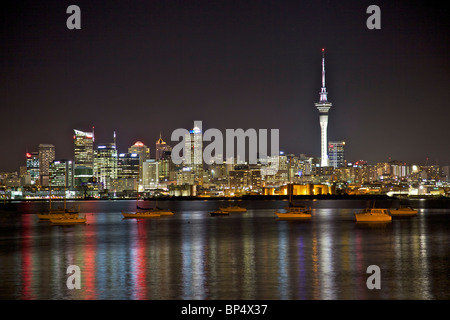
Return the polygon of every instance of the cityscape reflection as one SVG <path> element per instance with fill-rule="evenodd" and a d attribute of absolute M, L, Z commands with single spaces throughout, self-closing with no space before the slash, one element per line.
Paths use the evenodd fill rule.
<path fill-rule="evenodd" d="M 449 298 L 446 260 L 450 257 L 447 245 L 450 237 L 443 222 L 448 220 L 446 211 L 438 209 L 420 209 L 419 215 L 411 219 L 398 219 L 387 225 L 372 226 L 355 224 L 352 218 L 352 209 L 327 207 L 315 207 L 312 221 L 277 221 L 271 209 L 262 207 L 249 208 L 248 213 L 238 213 L 223 217 L 210 217 L 208 211 L 213 204 L 207 202 L 191 211 L 186 203 L 173 204 L 180 209 L 174 216 L 147 220 L 122 220 L 119 209 L 124 203 L 109 204 L 92 202 L 84 205 L 92 211 L 87 214 L 88 224 L 61 227 L 38 221 L 36 215 L 25 212 L 35 210 L 36 204 L 29 204 L 24 213 L 3 217 L 0 257 L 0 271 L 2 275 L 1 299 L 75 299 L 79 300 L 108 299 L 192 299 L 196 300 L 213 299 L 437 299 Z M 369 290 L 366 285 L 368 275 L 365 271 L 369 265 L 378 265 L 381 270 L 381 290 Z M 69 265 L 78 265 L 81 271 L 81 290 L 69 290 L 66 285 L 69 274 L 65 273 Z"/>

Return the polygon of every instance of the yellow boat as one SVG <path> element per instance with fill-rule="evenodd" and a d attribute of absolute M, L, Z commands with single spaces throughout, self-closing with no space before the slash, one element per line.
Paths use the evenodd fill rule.
<path fill-rule="evenodd" d="M 414 216 L 418 214 L 418 210 L 414 209 L 409 206 L 401 205 L 399 208 L 390 210 L 392 216 Z"/>
<path fill-rule="evenodd" d="M 161 216 L 162 215 L 158 212 L 153 212 L 151 209 L 150 211 L 136 212 L 132 213 L 128 212 L 122 212 L 123 217 L 126 218 L 134 218 L 138 219 L 153 218 L 157 218 Z"/>
<path fill-rule="evenodd" d="M 355 214 L 355 215 L 356 222 L 391 222 L 392 218 L 390 214 L 389 209 L 377 208 L 367 208 L 362 211 Z"/>
<path fill-rule="evenodd" d="M 211 216 L 220 216 L 229 215 L 230 213 L 230 212 L 222 210 L 218 209 L 220 210 L 218 210 L 211 212 L 210 213 Z"/>
<path fill-rule="evenodd" d="M 231 213 L 236 212 L 247 212 L 247 209 L 236 205 L 234 206 L 222 207 L 218 208 L 223 211 L 226 211 Z"/>
<path fill-rule="evenodd" d="M 66 225 L 81 224 L 85 224 L 87 220 L 85 216 L 83 218 L 79 218 L 77 214 L 66 214 L 61 217 L 52 217 L 49 219 L 52 224 L 57 225 Z"/>
<path fill-rule="evenodd" d="M 174 212 L 156 207 L 157 208 L 142 208 L 138 206 L 138 210 L 139 209 L 143 210 L 143 212 L 151 212 L 160 214 L 162 216 L 169 216 L 174 215 Z"/>
<path fill-rule="evenodd" d="M 311 219 L 312 215 L 310 206 L 309 208 L 305 206 L 301 206 L 299 207 L 288 207 L 284 209 L 287 211 L 276 211 L 275 213 L 279 219 L 302 219 L 306 220 L 307 219 Z"/>
<path fill-rule="evenodd" d="M 51 212 L 45 213 L 39 213 L 37 214 L 39 219 L 42 220 L 50 220 L 51 218 L 56 219 L 64 218 L 67 215 L 75 217 L 78 217 L 78 213 L 67 213 L 63 210 L 52 210 Z"/>

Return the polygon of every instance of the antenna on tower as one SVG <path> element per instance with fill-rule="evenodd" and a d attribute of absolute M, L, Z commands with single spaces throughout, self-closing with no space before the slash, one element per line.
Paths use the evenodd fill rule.
<path fill-rule="evenodd" d="M 113 135 L 114 139 L 114 145 L 117 150 L 116 141 L 116 132 L 115 130 Z"/>
<path fill-rule="evenodd" d="M 94 143 L 95 141 L 95 136 L 94 131 L 95 133 L 95 128 L 93 125 L 92 130 L 92 137 Z"/>

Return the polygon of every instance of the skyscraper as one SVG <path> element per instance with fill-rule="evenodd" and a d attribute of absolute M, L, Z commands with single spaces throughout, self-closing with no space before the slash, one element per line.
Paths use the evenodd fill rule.
<path fill-rule="evenodd" d="M 80 186 L 83 184 L 88 183 L 93 176 L 94 160 L 94 151 L 93 147 L 94 139 L 94 132 L 85 132 L 78 130 L 74 129 L 74 173 L 75 185 Z"/>
<path fill-rule="evenodd" d="M 110 185 L 112 179 L 117 179 L 118 156 L 115 143 L 109 143 L 105 144 L 98 145 L 97 149 L 95 153 L 94 162 L 94 174 L 97 179 L 97 181 L 103 184 L 104 189 L 109 189 Z"/>
<path fill-rule="evenodd" d="M 39 172 L 42 186 L 48 186 L 49 168 L 50 164 L 55 160 L 55 146 L 51 144 L 39 144 Z"/>
<path fill-rule="evenodd" d="M 186 150 L 185 161 L 186 167 L 189 168 L 194 176 L 195 184 L 199 184 L 202 185 L 203 175 L 203 137 L 201 129 L 196 125 L 189 133 L 185 135 L 185 152 Z"/>
<path fill-rule="evenodd" d="M 332 103 L 327 100 L 327 93 L 325 83 L 325 66 L 324 49 L 322 49 L 322 87 L 320 93 L 320 98 L 319 102 L 315 103 L 315 105 L 319 112 L 320 117 L 321 137 L 321 166 L 324 167 L 329 165 L 328 157 L 327 152 L 327 136 L 328 116 L 328 112 L 332 105 Z"/>
<path fill-rule="evenodd" d="M 64 160 L 55 160 L 50 163 L 49 170 L 50 182 L 48 183 L 52 186 L 68 187 L 72 187 L 74 183 L 73 174 L 74 176 L 73 167 L 73 162 Z"/>
<path fill-rule="evenodd" d="M 329 141 L 328 146 L 329 166 L 336 168 L 344 167 L 345 165 L 345 141 L 337 141 L 333 142 Z"/>
<path fill-rule="evenodd" d="M 135 153 L 139 155 L 139 160 L 140 158 L 141 163 L 148 159 L 150 159 L 150 148 L 146 146 L 143 142 L 139 141 L 138 140 L 135 144 L 128 148 L 128 153 Z"/>
<path fill-rule="evenodd" d="M 171 146 L 170 146 L 163 141 L 161 137 L 161 133 L 160 132 L 160 137 L 156 142 L 156 154 L 155 159 L 158 160 L 162 160 L 164 156 L 164 152 L 166 151 L 170 151 L 172 150 Z"/>
<path fill-rule="evenodd" d="M 74 161 L 77 166 L 83 166 L 93 168 L 93 164 L 94 152 L 93 148 L 94 134 L 93 132 L 85 132 L 78 130 L 74 129 Z"/>
<path fill-rule="evenodd" d="M 37 152 L 27 152 L 26 155 L 26 161 L 27 173 L 30 177 L 31 181 L 31 184 L 35 184 L 39 179 L 39 153 Z"/>

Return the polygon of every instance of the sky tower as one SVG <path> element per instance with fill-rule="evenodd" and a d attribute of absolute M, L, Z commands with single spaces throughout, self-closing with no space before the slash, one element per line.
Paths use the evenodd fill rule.
<path fill-rule="evenodd" d="M 328 116 L 328 112 L 332 105 L 332 103 L 327 100 L 327 93 L 325 83 L 325 67 L 324 48 L 322 48 L 322 85 L 320 93 L 320 98 L 319 102 L 315 103 L 315 105 L 319 112 L 320 117 L 321 137 L 321 168 L 329 165 L 328 161 L 327 146 L 327 136 Z"/>

